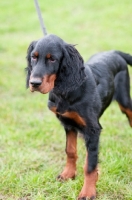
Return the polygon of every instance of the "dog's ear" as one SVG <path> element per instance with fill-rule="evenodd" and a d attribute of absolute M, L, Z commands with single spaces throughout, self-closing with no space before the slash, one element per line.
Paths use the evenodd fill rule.
<path fill-rule="evenodd" d="M 25 69 L 27 74 L 26 81 L 26 86 L 28 89 L 29 85 L 29 80 L 31 73 L 32 69 L 31 60 L 31 53 L 35 47 L 37 42 L 38 41 L 35 41 L 31 42 L 31 43 L 28 48 L 27 53 L 26 60 L 27 58 L 27 67 Z"/>
<path fill-rule="evenodd" d="M 75 45 L 65 44 L 63 48 L 63 55 L 62 60 L 60 64 L 59 71 L 59 75 L 58 73 L 59 78 L 57 86 L 62 87 L 63 91 L 65 92 L 76 89 L 84 80 L 85 78 L 84 66 L 84 62 L 82 57 L 75 47 Z M 63 90 L 68 90 L 66 91 Z"/>

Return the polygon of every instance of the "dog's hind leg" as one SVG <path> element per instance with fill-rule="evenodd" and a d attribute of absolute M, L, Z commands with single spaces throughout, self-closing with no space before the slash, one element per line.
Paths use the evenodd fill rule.
<path fill-rule="evenodd" d="M 67 160 L 66 165 L 63 171 L 57 178 L 57 179 L 61 181 L 66 180 L 70 178 L 75 178 L 76 174 L 76 169 L 77 153 L 77 134 L 76 130 L 72 129 L 71 130 L 65 129 L 66 131 L 66 148 Z"/>
<path fill-rule="evenodd" d="M 114 97 L 115 99 L 118 103 L 121 110 L 124 114 L 126 114 L 127 117 L 130 125 L 132 128 L 132 101 L 130 95 L 130 81 L 129 76 L 127 68 L 126 70 L 120 72 L 116 75 L 115 80 L 115 93 Z"/>

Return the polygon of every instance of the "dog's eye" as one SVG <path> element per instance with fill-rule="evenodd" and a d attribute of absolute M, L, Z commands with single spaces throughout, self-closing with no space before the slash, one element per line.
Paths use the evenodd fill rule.
<path fill-rule="evenodd" d="M 32 52 L 31 57 L 32 60 L 35 61 L 38 59 L 39 54 L 36 50 L 35 52 Z"/>
<path fill-rule="evenodd" d="M 49 52 L 46 56 L 47 61 L 51 63 L 54 63 L 56 61 L 50 53 Z"/>
<path fill-rule="evenodd" d="M 34 60 L 37 60 L 38 57 L 34 55 L 33 55 L 30 57 Z"/>
<path fill-rule="evenodd" d="M 54 58 L 50 57 L 48 60 L 53 63 L 56 61 Z"/>

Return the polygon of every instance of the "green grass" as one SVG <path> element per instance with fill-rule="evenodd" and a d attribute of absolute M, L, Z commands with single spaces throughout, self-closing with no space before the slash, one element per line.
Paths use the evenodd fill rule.
<path fill-rule="evenodd" d="M 63 183 L 56 181 L 56 177 L 61 171 L 65 164 L 65 135 L 63 129 L 52 113 L 47 108 L 47 100 L 48 96 L 37 93 L 31 94 L 25 87 L 25 76 L 24 69 L 26 66 L 26 54 L 27 48 L 30 42 L 43 36 L 38 20 L 33 1 L 21 1 L 14 0 L 10 1 L 0 1 L 0 97 L 0 200 L 75 200 L 83 184 L 83 167 L 85 155 L 85 146 L 81 139 L 78 140 L 78 150 L 79 154 L 78 165 L 78 175 L 74 181 L 70 180 Z M 105 1 L 91 0 L 56 1 L 50 0 L 39 0 L 48 33 L 53 33 L 59 36 L 69 43 L 78 44 L 77 48 L 85 60 L 95 52 L 112 49 L 117 49 L 132 53 L 132 19 L 131 10 L 132 4 L 131 0 L 120 1 L 110 0 Z M 98 200 L 132 200 L 132 131 L 128 124 L 126 117 L 122 115 L 116 103 L 112 103 L 101 119 L 101 123 L 103 127 L 100 143 L 100 160 L 99 164 L 100 172 L 100 177 L 97 186 Z M 131 79 L 132 81 L 132 71 L 130 68 Z"/>

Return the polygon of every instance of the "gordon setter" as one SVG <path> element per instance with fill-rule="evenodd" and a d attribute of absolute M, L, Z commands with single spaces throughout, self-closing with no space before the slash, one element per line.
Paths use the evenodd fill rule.
<path fill-rule="evenodd" d="M 96 184 L 98 177 L 97 166 L 98 160 L 99 138 L 101 130 L 101 126 L 98 120 L 114 98 L 117 101 L 122 112 L 125 113 L 128 119 L 130 126 L 132 126 L 132 102 L 130 96 L 130 82 L 127 64 L 132 65 L 132 56 L 128 54 L 118 51 L 110 51 L 99 53 L 93 56 L 84 64 L 83 59 L 77 50 L 74 45 L 68 44 L 57 36 L 51 34 L 37 41 L 32 42 L 28 48 L 27 57 L 28 66 L 27 69 L 27 87 L 29 86 L 31 92 L 38 91 L 44 94 L 49 92 L 48 108 L 54 112 L 56 116 L 61 122 L 64 127 L 66 134 L 66 149 L 67 159 L 65 168 L 58 177 L 59 180 L 65 180 L 76 176 L 77 146 L 77 133 L 78 131 L 83 134 L 86 146 L 86 156 L 84 168 L 84 183 L 81 191 L 78 197 L 79 200 L 92 199 L 96 199 Z"/>

